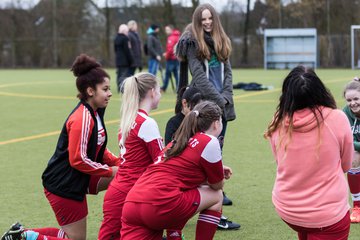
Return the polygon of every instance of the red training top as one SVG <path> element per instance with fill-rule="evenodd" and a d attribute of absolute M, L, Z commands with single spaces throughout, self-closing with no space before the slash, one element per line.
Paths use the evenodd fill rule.
<path fill-rule="evenodd" d="M 180 194 L 185 191 L 196 188 L 207 181 L 208 183 L 213 184 L 220 182 L 224 177 L 220 145 L 216 137 L 202 133 L 197 133 L 190 139 L 186 148 L 180 155 L 173 157 L 166 161 L 159 161 L 148 167 L 147 171 L 142 175 L 127 195 L 126 202 L 133 202 L 150 203 L 156 205 L 164 205 L 170 202 Z"/>
<path fill-rule="evenodd" d="M 145 111 L 139 110 L 138 114 L 125 142 L 125 146 L 120 148 L 121 153 L 120 160 L 121 161 L 119 170 L 111 184 L 120 191 L 126 193 L 130 190 L 137 180 L 143 173 L 149 165 L 156 161 L 163 148 L 163 143 L 160 134 L 158 126 L 154 119 L 150 118 Z M 119 133 L 119 144 L 121 141 L 121 130 Z"/>

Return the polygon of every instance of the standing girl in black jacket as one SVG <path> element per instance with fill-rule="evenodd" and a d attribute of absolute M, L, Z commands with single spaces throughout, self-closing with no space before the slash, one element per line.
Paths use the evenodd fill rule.
<path fill-rule="evenodd" d="M 232 73 L 229 59 L 232 49 L 230 40 L 223 28 L 218 15 L 212 5 L 208 4 L 201 4 L 195 10 L 192 17 L 192 23 L 187 26 L 176 47 L 176 55 L 181 60 L 180 65 L 180 72 L 179 89 L 184 86 L 187 86 L 188 82 L 187 77 L 189 68 L 192 76 L 192 80 L 189 85 L 195 87 L 201 90 L 205 100 L 209 100 L 214 102 L 222 109 L 223 113 L 222 119 L 223 123 L 223 129 L 219 137 L 220 139 L 224 139 L 228 121 L 235 120 L 236 117 L 234 108 L 233 95 Z M 240 225 L 230 223 L 223 218 L 218 227 L 227 231 L 230 228 L 239 228 Z M 224 205 L 231 205 L 232 201 L 224 195 Z"/>

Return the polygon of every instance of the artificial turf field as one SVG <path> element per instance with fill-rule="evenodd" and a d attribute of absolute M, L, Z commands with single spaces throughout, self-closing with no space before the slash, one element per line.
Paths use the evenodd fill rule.
<path fill-rule="evenodd" d="M 0 172 L 0 233 L 4 232 L 14 221 L 19 221 L 28 228 L 35 227 L 58 226 L 54 215 L 43 193 L 41 174 L 54 151 L 59 133 L 67 116 L 77 103 L 76 94 L 75 79 L 69 70 L 0 70 L 0 107 L 1 111 L 0 154 L 1 163 Z M 262 136 L 275 110 L 279 94 L 279 88 L 288 70 L 269 70 L 255 69 L 245 70 L 233 70 L 233 82 L 255 82 L 274 86 L 274 90 L 254 92 L 246 92 L 242 90 L 234 90 L 234 96 L 237 119 L 229 123 L 226 135 L 223 156 L 224 163 L 232 167 L 234 174 L 225 186 L 225 192 L 234 202 L 233 206 L 225 206 L 222 212 L 232 220 L 241 224 L 241 229 L 236 231 L 218 231 L 214 237 L 219 240 L 254 239 L 296 239 L 296 234 L 285 225 L 275 212 L 271 200 L 271 194 L 276 168 L 268 143 Z M 342 96 L 343 86 L 356 75 L 360 75 L 358 71 L 339 69 L 324 70 L 320 69 L 316 71 L 336 98 L 338 107 L 342 108 L 344 104 Z M 108 147 L 114 153 L 118 153 L 117 139 L 120 99 L 115 89 L 115 69 L 107 69 L 112 78 L 113 96 L 107 109 L 105 117 L 109 140 Z M 96 196 L 88 196 L 89 213 L 88 218 L 88 232 L 87 239 L 96 239 L 102 216 L 102 203 L 104 192 Z M 163 94 L 158 108 L 150 114 L 157 122 L 163 135 L 167 120 L 173 115 L 175 96 L 169 85 L 168 91 Z M 194 239 L 195 226 L 196 220 L 192 219 L 184 229 L 185 239 Z M 350 239 L 360 239 L 360 224 L 351 226 Z"/>

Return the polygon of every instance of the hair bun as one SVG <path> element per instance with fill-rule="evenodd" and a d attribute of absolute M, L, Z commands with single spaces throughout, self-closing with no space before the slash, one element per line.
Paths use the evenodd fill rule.
<path fill-rule="evenodd" d="M 96 62 L 95 58 L 89 56 L 85 54 L 80 54 L 75 60 L 72 66 L 71 71 L 73 72 L 74 76 L 78 77 L 85 74 L 94 68 L 101 67 L 101 64 L 97 63 L 99 62 Z"/>

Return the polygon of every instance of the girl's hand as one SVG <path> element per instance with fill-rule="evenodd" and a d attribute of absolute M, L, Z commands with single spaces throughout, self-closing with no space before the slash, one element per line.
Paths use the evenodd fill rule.
<path fill-rule="evenodd" d="M 113 166 L 111 167 L 112 169 L 112 177 L 114 177 L 115 176 L 117 172 L 119 167 L 117 166 Z"/>
<path fill-rule="evenodd" d="M 232 174 L 232 169 L 229 167 L 224 165 L 223 167 L 224 171 L 224 178 L 226 179 L 230 179 L 230 178 Z"/>

